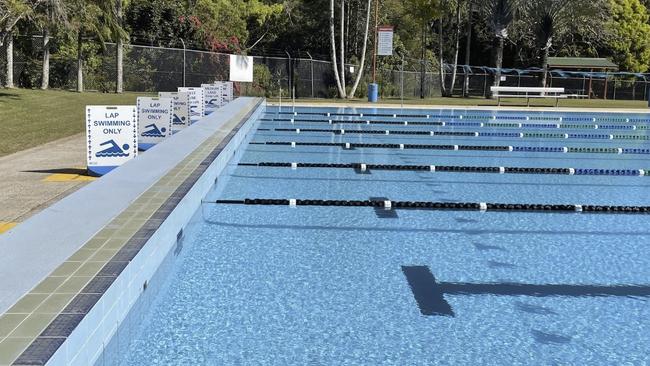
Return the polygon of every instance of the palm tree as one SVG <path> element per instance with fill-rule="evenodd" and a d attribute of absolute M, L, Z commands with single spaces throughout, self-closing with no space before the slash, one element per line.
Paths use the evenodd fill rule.
<path fill-rule="evenodd" d="M 66 23 L 66 9 L 62 0 L 44 0 L 37 10 L 36 22 L 41 25 L 42 29 L 43 50 L 42 61 L 42 72 L 41 89 L 49 89 L 50 56 L 50 38 L 51 30 L 61 22 Z"/>
<path fill-rule="evenodd" d="M 109 38 L 113 39 L 126 38 L 126 34 L 120 25 L 116 12 L 115 4 L 113 0 L 68 0 L 67 5 L 67 11 L 69 15 L 69 19 L 70 29 L 76 34 L 77 44 L 77 92 L 83 92 L 83 45 L 85 37 L 92 36 L 98 39 L 103 45 L 105 40 Z"/>
<path fill-rule="evenodd" d="M 535 3 L 539 0 L 486 0 L 479 3 L 480 9 L 483 14 L 487 19 L 494 36 L 498 41 L 495 57 L 495 66 L 496 70 L 494 86 L 499 86 L 501 77 L 501 70 L 503 62 L 503 53 L 506 39 L 508 39 L 508 29 L 514 19 L 515 12 L 518 8 L 520 3 Z"/>
<path fill-rule="evenodd" d="M 548 60 L 551 48 L 553 47 L 556 40 L 566 34 L 570 33 L 574 27 L 578 25 L 588 27 L 591 22 L 587 21 L 592 18 L 597 14 L 607 8 L 607 4 L 596 0 L 536 0 L 522 3 L 522 15 L 525 25 L 534 32 L 535 37 L 543 52 L 542 63 L 543 72 L 541 86 L 546 86 L 548 70 Z"/>

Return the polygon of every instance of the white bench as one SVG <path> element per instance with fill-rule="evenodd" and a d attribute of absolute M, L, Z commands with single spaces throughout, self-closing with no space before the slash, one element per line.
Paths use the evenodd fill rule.
<path fill-rule="evenodd" d="M 569 97 L 563 94 L 565 90 L 564 88 L 538 87 L 498 87 L 492 86 L 491 89 L 492 95 L 497 98 L 498 106 L 500 106 L 501 98 L 526 98 L 527 106 L 530 106 L 530 98 L 551 98 L 556 100 L 555 106 L 557 107 L 560 99 L 566 99 Z"/>

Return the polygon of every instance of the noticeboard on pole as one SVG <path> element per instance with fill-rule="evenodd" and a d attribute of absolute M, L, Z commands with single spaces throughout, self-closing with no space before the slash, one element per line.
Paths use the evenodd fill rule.
<path fill-rule="evenodd" d="M 377 41 L 378 39 L 377 46 L 377 55 L 382 56 L 393 56 L 393 42 L 394 26 L 379 26 L 377 30 L 378 30 Z"/>

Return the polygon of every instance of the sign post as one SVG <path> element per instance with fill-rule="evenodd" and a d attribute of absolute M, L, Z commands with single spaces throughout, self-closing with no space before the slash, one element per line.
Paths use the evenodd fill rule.
<path fill-rule="evenodd" d="M 173 105 L 173 100 L 169 98 L 137 97 L 137 103 L 138 131 L 139 139 L 138 141 L 140 150 L 147 150 L 171 135 L 172 131 Z"/>
<path fill-rule="evenodd" d="M 86 106 L 87 164 L 89 172 L 95 175 L 104 175 L 127 161 L 136 157 L 138 150 L 138 138 L 135 106 Z"/>
<path fill-rule="evenodd" d="M 178 90 L 180 92 L 184 92 L 188 93 L 189 97 L 190 121 L 190 125 L 199 121 L 204 115 L 204 92 L 203 88 L 187 87 L 179 87 Z"/>
<path fill-rule="evenodd" d="M 172 120 L 172 134 L 176 133 L 189 125 L 190 116 L 189 113 L 189 97 L 188 93 L 184 92 L 159 92 L 159 98 L 171 98 L 174 104 L 174 108 Z"/>

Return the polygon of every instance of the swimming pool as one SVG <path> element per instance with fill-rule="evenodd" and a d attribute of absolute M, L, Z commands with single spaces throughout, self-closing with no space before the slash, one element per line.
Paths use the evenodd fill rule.
<path fill-rule="evenodd" d="M 140 315 L 142 320 L 118 337 L 125 352 L 103 355 L 103 364 L 414 364 L 644 364 L 649 362 L 650 336 L 650 259 L 648 215 L 625 212 L 602 214 L 589 212 L 593 206 L 650 206 L 650 145 L 647 140 L 650 115 L 510 111 L 287 108 L 268 107 L 242 153 L 234 158 L 202 205 L 197 227 L 189 230 L 158 294 Z"/>

